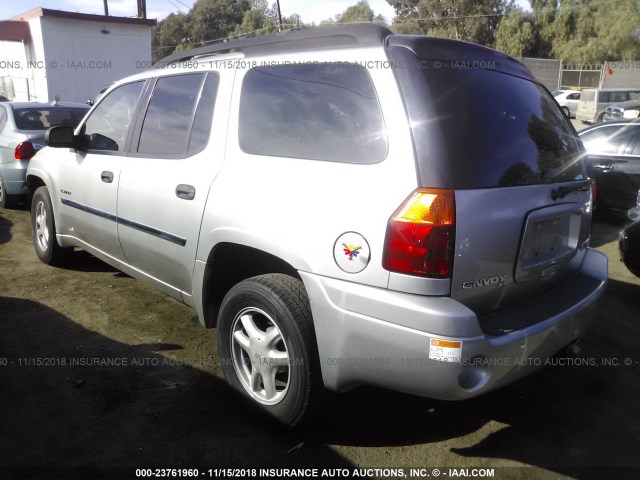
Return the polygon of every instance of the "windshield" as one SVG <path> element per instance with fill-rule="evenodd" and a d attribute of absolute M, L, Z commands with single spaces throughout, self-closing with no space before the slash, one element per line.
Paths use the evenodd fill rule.
<path fill-rule="evenodd" d="M 51 127 L 58 126 L 68 126 L 74 128 L 78 125 L 88 110 L 88 108 L 74 108 L 53 107 L 49 108 L 18 108 L 14 109 L 14 119 L 18 130 L 46 130 Z"/>

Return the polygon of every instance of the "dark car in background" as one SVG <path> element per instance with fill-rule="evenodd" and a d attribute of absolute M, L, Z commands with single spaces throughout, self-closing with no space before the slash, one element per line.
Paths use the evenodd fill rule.
<path fill-rule="evenodd" d="M 624 229 L 620 232 L 619 248 L 621 259 L 625 265 L 635 276 L 640 277 L 640 221 L 636 221 Z"/>
<path fill-rule="evenodd" d="M 71 103 L 0 102 L 0 207 L 11 208 L 23 197 L 27 195 L 27 189 L 25 176 L 30 159 L 35 155 L 37 151 L 45 146 L 45 133 L 50 127 L 59 126 L 68 126 L 74 128 L 78 125 L 89 109 L 87 105 Z"/>
<path fill-rule="evenodd" d="M 596 181 L 596 204 L 598 208 L 622 212 L 626 212 L 636 204 L 637 193 L 640 188 L 640 120 L 628 120 L 603 123 L 594 125 L 578 132 L 587 152 L 586 164 L 589 175 Z"/>
<path fill-rule="evenodd" d="M 0 102 L 10 102 L 11 100 L 7 97 L 3 95 L 0 95 Z"/>
<path fill-rule="evenodd" d="M 632 120 L 640 117 L 640 100 L 633 100 L 614 104 L 608 106 L 605 111 L 603 118 L 604 122 L 619 120 Z"/>

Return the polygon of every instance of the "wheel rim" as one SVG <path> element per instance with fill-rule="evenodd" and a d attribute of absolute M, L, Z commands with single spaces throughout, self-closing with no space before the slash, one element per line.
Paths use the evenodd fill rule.
<path fill-rule="evenodd" d="M 273 319 L 265 312 L 259 309 L 250 307 L 239 312 L 234 319 L 231 330 L 231 349 L 234 369 L 243 387 L 251 397 L 261 404 L 272 405 L 279 403 L 285 396 L 288 390 L 290 375 L 290 362 L 289 351 L 279 328 Z"/>
<path fill-rule="evenodd" d="M 46 251 L 49 246 L 50 233 L 47 224 L 47 212 L 43 201 L 38 201 L 35 212 L 36 243 L 41 251 Z"/>

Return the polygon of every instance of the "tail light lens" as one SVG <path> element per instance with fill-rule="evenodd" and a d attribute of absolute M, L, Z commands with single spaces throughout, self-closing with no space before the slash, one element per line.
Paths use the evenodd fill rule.
<path fill-rule="evenodd" d="M 36 151 L 34 148 L 32 143 L 27 141 L 28 142 L 22 142 L 16 146 L 14 154 L 16 160 L 26 160 L 30 159 L 35 155 Z"/>
<path fill-rule="evenodd" d="M 452 273 L 453 253 L 455 226 L 455 204 L 453 191 L 442 189 L 417 189 L 409 197 L 392 216 L 388 222 L 383 257 L 383 267 L 389 271 L 422 276 L 450 277 Z"/>

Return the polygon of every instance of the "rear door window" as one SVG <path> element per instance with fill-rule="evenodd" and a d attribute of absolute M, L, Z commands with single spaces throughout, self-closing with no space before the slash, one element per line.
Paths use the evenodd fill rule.
<path fill-rule="evenodd" d="M 367 70 L 356 64 L 326 64 L 283 65 L 254 68 L 248 71 L 243 82 L 240 104 L 239 131 L 239 145 L 244 152 L 252 154 L 360 164 L 373 164 L 383 160 L 387 153 L 387 136 L 376 92 Z"/>
<path fill-rule="evenodd" d="M 180 156 L 202 150 L 206 146 L 211 128 L 212 119 L 219 78 L 217 73 L 197 73 L 162 77 L 157 80 L 145 114 L 137 149 L 138 153 L 160 156 Z"/>

